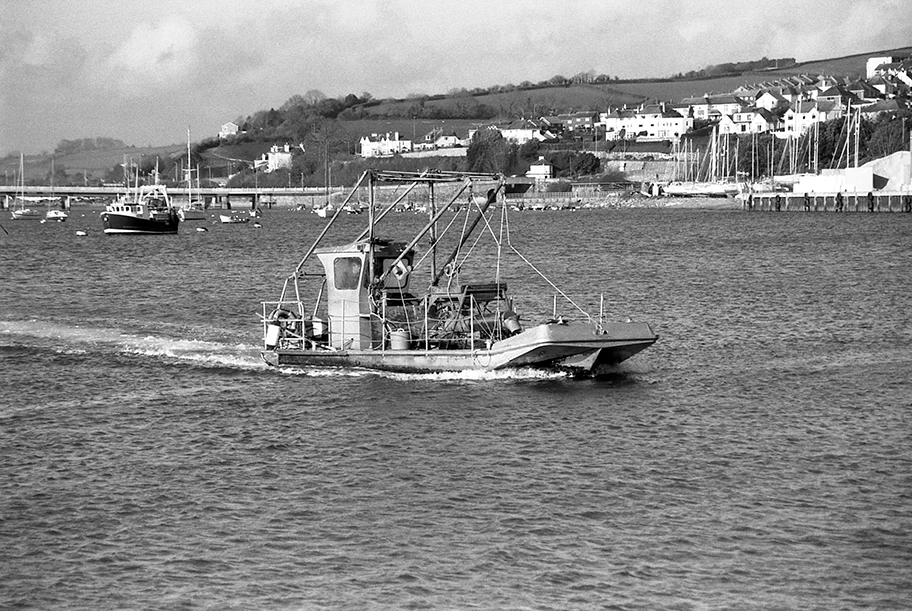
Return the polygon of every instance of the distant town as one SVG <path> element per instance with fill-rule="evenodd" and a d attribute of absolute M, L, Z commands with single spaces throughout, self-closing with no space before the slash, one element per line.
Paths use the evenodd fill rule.
<path fill-rule="evenodd" d="M 710 93 L 673 102 L 646 101 L 638 105 L 611 107 L 598 111 L 571 112 L 534 118 L 521 118 L 508 123 L 493 122 L 467 129 L 461 133 L 437 127 L 416 139 L 409 138 L 399 131 L 372 134 L 360 138 L 358 153 L 364 159 L 442 155 L 464 156 L 478 133 L 497 133 L 504 141 L 520 146 L 535 143 L 545 146 L 581 142 L 596 143 L 590 150 L 598 151 L 598 142 L 606 143 L 605 152 L 612 150 L 610 144 L 623 142 L 625 146 L 612 157 L 630 159 L 679 159 L 689 154 L 680 145 L 682 139 L 710 127 L 719 136 L 766 134 L 784 142 L 807 136 L 827 122 L 848 117 L 872 121 L 909 112 L 912 87 L 912 57 L 874 56 L 866 60 L 866 77 L 854 79 L 818 74 L 801 74 L 743 86 L 724 94 Z M 294 147 L 274 145 L 256 164 L 267 172 L 291 167 Z M 555 168 L 540 157 L 530 163 L 526 175 L 537 180 L 555 179 Z M 222 126 L 219 138 L 227 141 L 242 132 L 242 127 L 232 121 Z"/>
<path fill-rule="evenodd" d="M 556 141 L 565 136 L 580 136 L 602 140 L 632 139 L 639 142 L 649 141 L 676 140 L 693 131 L 696 121 L 717 123 L 719 134 L 771 133 L 780 138 L 791 138 L 803 134 L 814 125 L 844 116 L 853 110 L 868 118 L 909 109 L 912 86 L 912 58 L 872 57 L 867 61 L 867 77 L 849 82 L 825 75 L 800 75 L 740 88 L 729 93 L 687 98 L 673 104 L 649 102 L 633 108 L 610 108 L 600 112 L 576 112 L 543 117 L 536 120 L 522 119 L 506 125 L 491 125 L 484 128 L 498 131 L 507 140 L 521 144 L 533 140 L 543 142 Z M 461 136 L 437 129 L 427 134 L 418 143 L 402 137 L 399 133 L 373 134 L 360 139 L 360 155 L 365 158 L 468 146 L 475 129 Z M 228 123 L 223 130 L 238 127 Z"/>

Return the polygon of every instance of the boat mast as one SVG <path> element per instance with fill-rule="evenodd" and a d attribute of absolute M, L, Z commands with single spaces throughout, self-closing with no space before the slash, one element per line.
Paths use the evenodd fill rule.
<path fill-rule="evenodd" d="M 437 234 L 436 204 L 435 199 L 434 184 L 431 180 L 428 184 L 429 194 L 429 201 L 428 212 L 431 224 L 429 234 L 430 250 L 429 254 L 430 258 L 429 262 L 430 266 L 430 276 L 432 280 L 436 278 L 436 270 Z"/>
<path fill-rule="evenodd" d="M 369 278 L 374 278 L 375 272 L 375 262 L 373 254 L 374 230 L 375 219 L 374 218 L 375 196 L 374 189 L 376 184 L 373 172 L 369 174 L 368 190 L 369 196 L 368 207 L 368 247 L 370 255 L 369 258 Z"/>

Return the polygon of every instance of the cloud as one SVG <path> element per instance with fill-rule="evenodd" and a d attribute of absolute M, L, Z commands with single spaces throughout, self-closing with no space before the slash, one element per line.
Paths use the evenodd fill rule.
<path fill-rule="evenodd" d="M 122 93 L 128 96 L 150 95 L 145 87 L 179 82 L 193 72 L 198 63 L 196 43 L 198 38 L 197 31 L 188 20 L 180 16 L 171 16 L 156 22 L 144 22 L 136 25 L 126 40 L 107 58 L 105 74 L 107 78 L 116 83 Z"/>
<path fill-rule="evenodd" d="M 761 3 L 738 0 L 703 0 L 697 4 L 666 0 L 631 3 L 624 0 L 565 0 L 558 5 L 539 1 L 436 0 L 257 0 L 160 0 L 144 3 L 98 0 L 26 2 L 7 2 L 0 30 L 0 154 L 17 149 L 51 149 L 60 139 L 106 135 L 139 144 L 180 142 L 189 123 L 195 133 L 213 133 L 224 121 L 280 105 L 293 95 L 315 88 L 330 96 L 369 92 L 378 98 L 531 81 L 588 71 L 623 77 L 662 77 L 719 63 L 773 57 L 793 57 L 802 61 L 912 45 L 912 22 L 905 18 L 907 0 L 828 0 L 825 8 L 803 0 L 771 0 Z"/>

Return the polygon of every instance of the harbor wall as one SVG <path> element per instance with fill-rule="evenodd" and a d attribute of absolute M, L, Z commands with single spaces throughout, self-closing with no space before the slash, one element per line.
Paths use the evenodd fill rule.
<path fill-rule="evenodd" d="M 897 212 L 912 213 L 912 191 L 907 190 L 895 191 L 874 191 L 864 192 L 790 193 L 786 192 L 753 194 L 749 199 L 744 201 L 743 208 L 749 210 L 778 212 L 793 211 L 816 212 Z"/>

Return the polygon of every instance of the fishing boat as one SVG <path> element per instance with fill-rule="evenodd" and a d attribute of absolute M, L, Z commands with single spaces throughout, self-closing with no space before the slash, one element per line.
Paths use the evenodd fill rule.
<path fill-rule="evenodd" d="M 27 201 L 25 195 L 24 162 L 24 156 L 20 153 L 20 163 L 17 182 L 17 191 L 11 212 L 12 220 L 40 220 L 44 219 L 44 214 L 39 210 L 33 208 L 27 207 Z"/>
<path fill-rule="evenodd" d="M 278 300 L 262 302 L 263 359 L 272 366 L 352 367 L 403 372 L 490 371 L 508 368 L 532 368 L 563 371 L 590 376 L 624 361 L 658 341 L 648 322 L 608 322 L 604 316 L 604 299 L 586 301 L 598 305 L 596 316 L 580 305 L 582 301 L 563 292 L 511 244 L 502 176 L 429 171 L 419 173 L 367 170 L 348 197 L 349 201 L 365 182 L 369 191 L 367 227 L 348 244 L 322 245 L 328 231 L 345 207 L 341 205 L 284 284 Z M 381 222 L 409 192 L 421 185 L 430 193 L 427 224 L 407 242 L 380 235 Z M 539 292 L 524 298 L 535 312 L 519 314 L 520 300 L 510 291 L 501 271 L 508 253 L 539 275 L 538 285 L 555 290 L 553 297 Z M 375 200 L 375 188 L 382 183 L 407 184 L 406 192 L 380 209 Z M 453 193 L 448 203 L 439 207 L 433 194 L 447 185 Z M 482 248 L 474 233 L 489 236 L 491 244 Z M 426 238 L 431 245 L 421 254 L 417 245 Z M 446 214 L 451 215 L 444 231 L 438 231 Z M 524 327 L 524 321 L 537 316 L 542 319 Z M 455 205 L 465 195 L 465 206 Z"/>
<path fill-rule="evenodd" d="M 177 234 L 180 218 L 164 185 L 160 184 L 137 186 L 132 193 L 126 194 L 114 202 L 107 205 L 101 216 L 105 234 Z"/>

